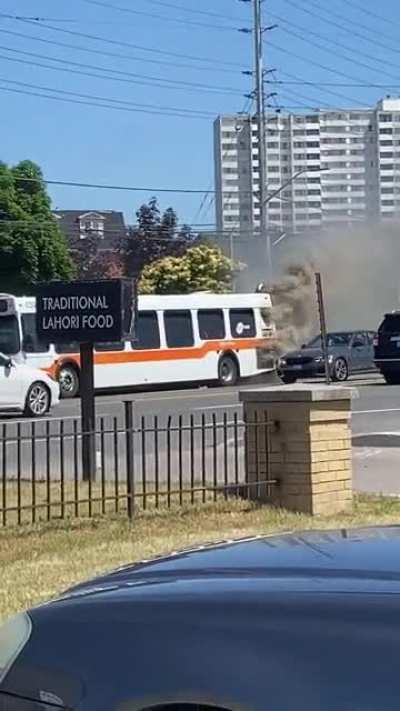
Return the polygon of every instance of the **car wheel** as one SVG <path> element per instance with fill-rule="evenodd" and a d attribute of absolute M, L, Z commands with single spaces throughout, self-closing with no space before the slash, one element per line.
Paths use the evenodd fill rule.
<path fill-rule="evenodd" d="M 349 374 L 348 369 L 348 365 L 345 359 L 340 357 L 334 361 L 332 375 L 333 380 L 340 382 L 343 382 L 347 380 Z"/>
<path fill-rule="evenodd" d="M 30 387 L 26 398 L 24 414 L 29 417 L 42 417 L 48 413 L 51 403 L 51 396 L 47 386 L 41 382 L 35 382 Z"/>
<path fill-rule="evenodd" d="M 284 384 L 291 384 L 295 383 L 297 379 L 295 376 L 287 375 L 280 375 L 281 379 Z"/>
<path fill-rule="evenodd" d="M 396 385 L 400 384 L 400 373 L 387 373 L 383 372 L 382 374 L 387 384 L 392 385 Z"/>
<path fill-rule="evenodd" d="M 77 396 L 79 392 L 79 376 L 77 371 L 72 365 L 66 365 L 61 367 L 58 375 L 58 379 L 60 386 L 60 393 L 62 398 L 73 398 Z"/>
<path fill-rule="evenodd" d="M 219 360 L 218 371 L 218 380 L 220 385 L 225 386 L 231 386 L 236 384 L 238 380 L 239 376 L 239 371 L 238 366 L 236 362 L 232 357 L 228 356 L 224 356 Z"/>

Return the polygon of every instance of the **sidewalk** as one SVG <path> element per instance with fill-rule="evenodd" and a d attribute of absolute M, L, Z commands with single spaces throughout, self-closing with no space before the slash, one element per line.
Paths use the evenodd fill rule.
<path fill-rule="evenodd" d="M 380 494 L 387 496 L 400 496 L 400 432 L 380 432 L 375 434 L 373 433 L 353 435 L 353 476 L 354 490 L 358 492 Z"/>

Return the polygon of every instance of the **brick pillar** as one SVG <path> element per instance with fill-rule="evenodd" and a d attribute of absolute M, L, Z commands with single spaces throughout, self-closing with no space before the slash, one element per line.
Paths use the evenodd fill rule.
<path fill-rule="evenodd" d="M 246 455 L 247 481 L 256 485 L 250 488 L 250 498 L 261 498 L 277 506 L 314 515 L 337 513 L 352 510 L 352 478 L 350 418 L 352 389 L 340 386 L 310 385 L 295 385 L 260 388 L 241 391 L 240 396 L 244 409 L 244 418 L 250 423 L 246 430 Z M 270 421 L 268 443 L 255 436 L 255 421 L 262 422 Z M 278 478 L 280 483 L 271 487 L 269 497 L 265 486 L 256 486 L 257 481 L 263 481 L 268 478 Z"/>

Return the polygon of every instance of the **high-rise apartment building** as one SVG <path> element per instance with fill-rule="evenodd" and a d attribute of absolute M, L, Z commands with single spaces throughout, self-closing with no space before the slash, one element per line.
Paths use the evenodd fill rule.
<path fill-rule="evenodd" d="M 297 231 L 334 223 L 349 223 L 361 221 L 400 219 L 400 99 L 387 98 L 379 102 L 375 108 L 356 110 L 320 110 L 310 114 L 268 115 L 265 122 L 266 166 L 267 191 L 269 196 L 287 182 L 288 186 L 267 202 L 268 224 L 279 229 Z M 214 136 L 216 215 L 218 230 L 235 231 L 250 235 L 259 229 L 259 199 L 258 144 L 256 120 L 248 114 L 223 115 L 214 122 Z M 290 181 L 294 175 L 301 172 L 296 179 Z"/>

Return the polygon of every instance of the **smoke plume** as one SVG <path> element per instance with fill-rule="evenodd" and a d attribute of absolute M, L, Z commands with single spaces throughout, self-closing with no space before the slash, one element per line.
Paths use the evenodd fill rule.
<path fill-rule="evenodd" d="M 317 328 L 317 315 L 315 311 L 315 269 L 311 261 L 297 264 L 289 264 L 285 269 L 279 280 L 274 283 L 270 291 L 273 305 L 272 316 L 277 328 L 278 347 L 281 352 L 297 346 L 310 338 Z"/>
<path fill-rule="evenodd" d="M 296 347 L 318 333 L 319 322 L 314 273 L 321 272 L 328 330 L 377 329 L 384 313 L 400 308 L 400 225 L 363 225 L 350 228 L 337 226 L 319 234 L 307 235 L 298 234 L 284 239 L 273 249 L 275 278 L 271 292 L 274 308 L 274 316 L 283 348 Z M 252 291 L 257 280 L 263 280 L 260 253 L 252 260 L 247 251 L 246 260 L 250 268 L 244 272 L 247 290 Z"/>

